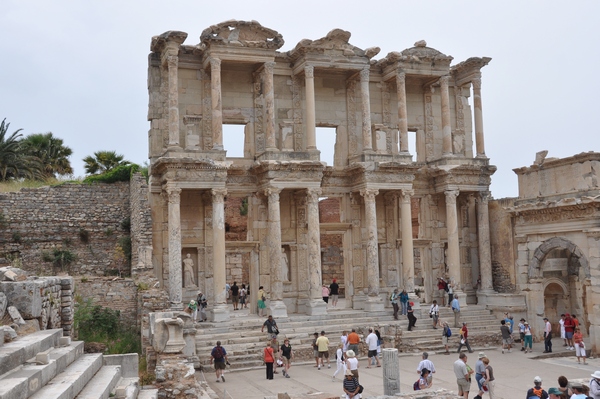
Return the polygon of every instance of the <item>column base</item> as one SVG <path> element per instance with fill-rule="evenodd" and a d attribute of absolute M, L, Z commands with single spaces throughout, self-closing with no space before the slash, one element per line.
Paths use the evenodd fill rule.
<path fill-rule="evenodd" d="M 308 302 L 306 308 L 306 313 L 309 315 L 326 315 L 327 313 L 327 304 L 321 299 L 313 299 Z"/>
<path fill-rule="evenodd" d="M 364 310 L 367 311 L 383 311 L 385 310 L 385 306 L 383 301 L 382 300 L 379 296 L 369 296 L 366 301 L 364 305 Z"/>
<path fill-rule="evenodd" d="M 183 311 L 184 307 L 182 302 L 171 302 L 170 305 L 170 310 L 175 311 Z"/>
<path fill-rule="evenodd" d="M 228 321 L 230 318 L 229 311 L 229 307 L 225 304 L 219 304 L 221 305 L 216 305 L 213 309 L 209 311 L 209 319 L 214 322 L 219 322 Z"/>
<path fill-rule="evenodd" d="M 270 310 L 270 314 L 271 316 L 279 318 L 284 317 L 288 317 L 287 310 L 287 308 L 284 302 L 279 300 L 280 301 L 270 301 L 269 310 Z"/>
<path fill-rule="evenodd" d="M 477 300 L 477 304 L 480 305 L 487 305 L 492 303 L 495 302 L 495 298 L 491 298 L 498 294 L 497 293 L 497 292 L 492 289 L 482 289 L 476 292 Z"/>

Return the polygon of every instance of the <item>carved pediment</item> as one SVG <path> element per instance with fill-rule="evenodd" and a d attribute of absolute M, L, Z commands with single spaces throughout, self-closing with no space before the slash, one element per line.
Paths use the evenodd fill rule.
<path fill-rule="evenodd" d="M 443 54 L 443 53 L 431 47 L 427 47 L 427 43 L 423 40 L 415 43 L 415 46 L 404 50 L 401 52 L 395 51 L 391 52 L 383 59 L 378 62 L 378 65 L 384 68 L 394 64 L 427 64 L 436 65 L 436 63 L 441 64 L 437 66 L 447 65 L 448 67 L 453 59 L 452 56 Z"/>
<path fill-rule="evenodd" d="M 247 21 L 229 20 L 216 25 L 213 25 L 203 31 L 200 37 L 201 46 L 210 46 L 211 43 L 215 43 L 234 46 L 273 49 L 279 49 L 284 43 L 283 36 L 276 31 L 266 28 L 256 21 Z"/>
<path fill-rule="evenodd" d="M 338 51 L 340 55 L 349 56 L 354 56 L 371 58 L 378 54 L 380 50 L 378 47 L 369 48 L 365 50 L 359 48 L 349 43 L 349 38 L 352 36 L 350 32 L 340 29 L 332 29 L 325 37 L 315 40 L 304 39 L 299 42 L 294 49 L 288 53 L 292 59 L 298 59 L 303 55 L 309 53 L 323 53 L 333 51 Z"/>

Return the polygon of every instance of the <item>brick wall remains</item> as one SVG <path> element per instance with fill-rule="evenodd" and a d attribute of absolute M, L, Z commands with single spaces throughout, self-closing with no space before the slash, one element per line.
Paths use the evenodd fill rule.
<path fill-rule="evenodd" d="M 137 309 L 138 305 L 138 288 L 136 282 L 130 278 L 98 277 L 84 277 L 78 276 L 74 277 L 76 289 L 75 294 L 85 300 L 91 298 L 94 305 L 100 305 L 100 306 L 120 311 L 120 320 L 127 325 L 134 326 L 138 326 L 138 313 Z"/>
<path fill-rule="evenodd" d="M 340 223 L 340 199 L 336 197 L 331 197 L 319 201 L 319 218 L 321 223 Z"/>

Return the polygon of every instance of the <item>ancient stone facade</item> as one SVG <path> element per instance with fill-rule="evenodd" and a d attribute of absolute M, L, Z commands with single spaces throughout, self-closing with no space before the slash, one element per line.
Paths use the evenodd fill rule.
<path fill-rule="evenodd" d="M 149 60 L 149 106 L 150 202 L 152 210 L 153 266 L 157 277 L 168 291 L 172 309 L 179 309 L 201 289 L 209 297 L 211 319 L 219 321 L 229 318 L 225 304 L 226 265 L 231 254 L 246 256 L 250 264 L 244 265 L 251 287 L 264 286 L 270 297 L 270 313 L 284 317 L 288 311 L 315 314 L 326 313 L 319 288 L 326 281 L 322 261 L 322 233 L 342 236 L 341 279 L 348 306 L 358 309 L 382 309 L 388 292 L 394 287 L 406 288 L 414 298 L 416 280 L 422 285 L 428 301 L 434 297 L 436 276 L 447 276 L 453 281 L 462 301 L 475 302 L 477 295 L 493 294 L 488 215 L 489 183 L 495 169 L 485 155 L 481 94 L 481 70 L 491 59 L 475 57 L 451 66 L 452 58 L 419 41 L 414 47 L 376 59 L 379 48 L 360 49 L 349 42 L 350 33 L 336 28 L 318 40 L 303 40 L 288 52 L 277 51 L 284 43 L 282 35 L 255 22 L 229 21 L 205 29 L 198 44 L 184 45 L 187 33 L 171 30 L 153 38 Z M 226 196 L 244 198 L 248 205 L 247 236 L 244 241 L 227 240 L 224 205 Z M 336 136 L 333 166 L 321 161 L 316 142 L 316 127 L 335 128 Z M 243 157 L 228 157 L 223 138 L 225 125 L 243 126 Z M 324 197 L 338 199 L 341 219 L 333 224 L 320 222 L 318 202 Z M 192 258 L 196 285 L 183 286 L 182 261 L 188 254 Z M 250 303 L 255 306 L 257 289 L 252 289 Z M 478 277 L 481 281 L 480 291 L 476 292 Z M 410 154 L 409 139 L 415 145 Z"/>
<path fill-rule="evenodd" d="M 556 326 L 561 313 L 577 314 L 583 333 L 589 333 L 593 352 L 600 348 L 600 252 L 600 153 L 591 152 L 560 159 L 545 159 L 546 152 L 540 152 L 532 166 L 514 169 L 519 178 L 519 197 L 515 199 L 503 199 L 490 207 L 494 223 L 493 247 L 497 249 L 493 255 L 493 260 L 505 270 L 510 272 L 510 279 L 524 298 L 524 310 L 527 318 L 539 335 L 543 328 L 542 317 L 547 316 Z M 519 296 L 511 295 L 512 301 Z"/>

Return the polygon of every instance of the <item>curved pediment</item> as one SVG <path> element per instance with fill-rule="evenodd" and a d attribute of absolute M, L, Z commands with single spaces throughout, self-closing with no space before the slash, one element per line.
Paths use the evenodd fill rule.
<path fill-rule="evenodd" d="M 351 32 L 340 29 L 332 29 L 325 37 L 315 40 L 304 39 L 298 43 L 294 49 L 289 52 L 289 55 L 294 59 L 299 57 L 304 54 L 311 53 L 323 53 L 331 51 L 338 51 L 345 56 L 354 56 L 371 58 L 378 54 L 379 48 L 374 47 L 364 50 L 357 47 L 349 43 Z"/>
<path fill-rule="evenodd" d="M 256 21 L 247 21 L 229 20 L 216 25 L 213 25 L 203 31 L 200 37 L 201 44 L 209 47 L 211 43 L 243 47 L 274 49 L 279 49 L 284 43 L 283 36 L 276 31 L 266 28 Z"/>

